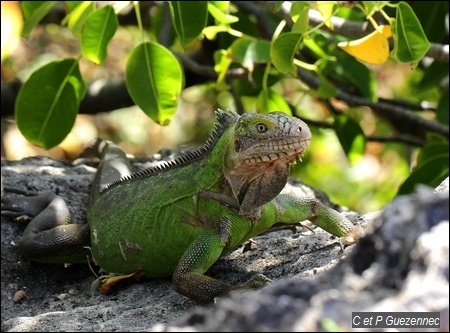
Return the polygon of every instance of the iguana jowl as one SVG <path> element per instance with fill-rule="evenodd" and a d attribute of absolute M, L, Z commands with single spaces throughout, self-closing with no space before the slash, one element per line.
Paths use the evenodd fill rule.
<path fill-rule="evenodd" d="M 325 230 L 341 238 L 342 244 L 352 244 L 358 237 L 359 229 L 337 212 L 325 206 L 315 199 L 279 194 L 287 182 L 290 172 L 290 165 L 300 158 L 311 142 L 311 133 L 306 124 L 300 120 L 280 112 L 265 114 L 245 114 L 239 117 L 235 112 L 218 110 L 217 115 L 218 123 L 204 146 L 161 166 L 133 173 L 124 152 L 110 141 L 98 141 L 94 149 L 101 158 L 91 191 L 86 225 L 70 224 L 70 214 L 62 198 L 53 195 L 21 196 L 10 195 L 2 198 L 2 214 L 18 219 L 32 219 L 19 244 L 22 253 L 31 260 L 54 263 L 86 262 L 86 255 L 92 256 L 93 261 L 105 272 L 124 275 L 139 272 L 148 278 L 173 276 L 174 289 L 200 303 L 206 303 L 235 289 L 258 287 L 268 282 L 265 278 L 257 277 L 237 287 L 209 277 L 203 274 L 222 256 L 252 237 L 268 230 L 277 223 L 296 224 L 308 219 Z"/>

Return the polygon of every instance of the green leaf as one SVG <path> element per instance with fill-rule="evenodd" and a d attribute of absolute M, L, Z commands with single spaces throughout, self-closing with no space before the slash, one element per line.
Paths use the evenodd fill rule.
<path fill-rule="evenodd" d="M 444 78 L 448 76 L 449 70 L 449 65 L 447 61 L 447 63 L 434 60 L 425 70 L 424 75 L 421 80 L 419 84 L 419 89 L 428 89 L 433 88 L 439 85 Z"/>
<path fill-rule="evenodd" d="M 32 143 L 47 149 L 49 149 L 59 144 L 67 135 L 73 126 L 78 110 L 79 104 L 84 95 L 86 89 L 85 84 L 80 74 L 78 63 L 75 59 L 66 59 L 54 61 L 42 67 L 32 74 L 22 87 L 17 98 L 15 108 L 15 117 L 19 129 L 26 139 Z"/>
<path fill-rule="evenodd" d="M 298 33 L 282 33 L 276 40 L 272 42 L 270 50 L 270 54 L 271 60 L 273 64 L 281 73 L 285 74 L 289 73 L 296 76 L 296 68 L 292 61 L 294 57 L 301 45 L 302 39 L 302 34 Z"/>
<path fill-rule="evenodd" d="M 406 2 L 400 2 L 397 7 L 394 33 L 394 50 L 392 51 L 395 58 L 402 63 L 410 63 L 417 64 L 423 57 L 429 49 L 430 45 L 419 21 L 411 7 Z"/>
<path fill-rule="evenodd" d="M 319 74 L 320 80 L 320 81 L 319 85 L 317 89 L 311 93 L 312 96 L 318 98 L 323 98 L 325 99 L 333 97 L 336 95 L 337 91 L 334 85 L 329 82 L 324 76 L 320 75 Z"/>
<path fill-rule="evenodd" d="M 88 16 L 81 38 L 81 50 L 84 57 L 98 65 L 103 64 L 106 58 L 107 52 L 107 46 L 117 30 L 118 26 L 118 19 L 112 7 L 108 5 L 100 8 L 94 11 Z"/>
<path fill-rule="evenodd" d="M 430 2 L 422 1 L 415 1 L 411 3 L 412 8 L 417 16 L 427 37 L 430 42 L 441 43 L 445 37 L 447 33 L 446 29 L 443 29 L 446 23 L 446 17 L 448 14 L 448 1 L 434 1 Z"/>
<path fill-rule="evenodd" d="M 70 10 L 70 12 L 67 18 L 68 23 L 67 24 L 69 29 L 75 37 L 81 37 L 83 28 L 88 17 L 90 13 L 94 11 L 95 5 L 93 1 L 80 1 L 78 5 Z"/>
<path fill-rule="evenodd" d="M 253 40 L 245 38 L 237 38 L 232 44 L 229 49 L 229 53 L 233 60 L 233 61 L 238 63 L 252 72 L 255 64 L 264 63 L 270 62 L 270 42 L 263 40 Z"/>
<path fill-rule="evenodd" d="M 21 36 L 25 38 L 28 38 L 30 34 L 33 29 L 52 8 L 56 5 L 57 1 L 22 1 L 21 4 L 25 19 L 23 28 Z"/>
<path fill-rule="evenodd" d="M 448 141 L 438 135 L 429 137 L 428 143 L 420 150 L 417 159 L 417 165 L 410 175 L 398 189 L 398 195 L 407 194 L 413 192 L 417 184 L 424 184 L 434 188 L 440 184 L 449 175 L 449 148 Z"/>
<path fill-rule="evenodd" d="M 337 50 L 336 57 L 337 61 L 331 64 L 330 63 L 331 71 L 331 76 L 341 82 L 346 81 L 352 84 L 362 95 L 364 97 L 372 101 L 377 101 L 377 95 L 376 91 L 377 85 L 377 81 L 374 72 L 353 57 L 346 53 Z"/>
<path fill-rule="evenodd" d="M 449 124 L 449 91 L 450 90 L 446 89 L 441 97 L 439 101 L 438 107 L 436 111 L 437 119 L 440 122 L 447 125 Z"/>
<path fill-rule="evenodd" d="M 292 115 L 291 110 L 289 106 L 283 97 L 277 93 L 270 89 L 263 89 L 258 96 L 257 101 L 257 112 L 264 113 L 275 111 L 282 111 L 288 114 L 288 115 Z"/>
<path fill-rule="evenodd" d="M 213 16 L 217 24 L 219 24 L 228 25 L 239 21 L 239 18 L 235 16 L 231 15 L 225 13 L 224 10 L 228 10 L 229 5 L 229 1 L 211 1 L 213 2 L 208 2 L 208 9 L 209 13 Z M 225 8 L 224 4 L 228 4 Z"/>
<path fill-rule="evenodd" d="M 318 56 L 324 60 L 332 61 L 336 61 L 335 57 L 330 55 L 329 44 L 329 43 L 326 37 L 321 33 L 316 31 L 316 32 L 312 33 L 309 38 L 304 38 L 303 41 L 304 45 L 308 48 Z"/>
<path fill-rule="evenodd" d="M 292 28 L 292 32 L 299 33 L 305 33 L 309 28 L 309 17 L 308 15 L 310 7 L 310 4 L 306 2 L 302 2 L 298 1 L 292 3 L 291 9 L 290 11 L 292 19 L 295 22 Z"/>
<path fill-rule="evenodd" d="M 228 69 L 232 63 L 232 60 L 227 50 L 218 50 L 214 52 L 214 58 L 215 64 L 214 69 L 218 75 L 218 77 L 217 82 L 220 83 L 225 77 L 228 70 Z"/>
<path fill-rule="evenodd" d="M 214 40 L 216 37 L 216 36 L 218 33 L 228 31 L 229 28 L 225 26 L 208 26 L 202 30 L 203 35 L 204 34 L 206 38 L 210 40 Z"/>
<path fill-rule="evenodd" d="M 208 14 L 208 3 L 204 1 L 171 1 L 170 5 L 172 21 L 176 32 L 184 48 L 188 46 L 201 34 L 203 29 L 206 25 Z"/>
<path fill-rule="evenodd" d="M 438 186 L 446 177 L 448 177 L 449 172 L 448 163 L 449 157 L 448 153 L 432 157 L 422 164 L 416 167 L 408 178 L 404 182 L 400 187 L 397 194 L 398 195 L 408 194 L 413 192 L 417 184 L 424 184 L 434 188 Z"/>
<path fill-rule="evenodd" d="M 139 45 L 134 49 L 129 58 L 126 68 L 126 82 L 129 93 L 135 103 L 152 119 L 156 122 L 163 125 L 167 125 L 175 113 L 178 101 L 178 97 L 183 87 L 183 74 L 181 66 L 176 57 L 168 50 L 159 44 L 151 42 L 146 42 Z"/>
<path fill-rule="evenodd" d="M 335 117 L 334 127 L 336 134 L 346 155 L 351 163 L 353 164 L 360 160 L 364 154 L 365 150 L 366 137 L 360 126 L 356 121 L 352 119 L 347 116 L 339 115 Z"/>

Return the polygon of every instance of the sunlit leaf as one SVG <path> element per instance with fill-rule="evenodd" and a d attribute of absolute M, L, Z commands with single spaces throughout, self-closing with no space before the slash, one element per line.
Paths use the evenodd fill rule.
<path fill-rule="evenodd" d="M 168 50 L 161 45 L 151 42 L 147 42 L 139 45 L 134 49 L 129 58 L 126 68 L 126 82 L 129 93 L 135 103 L 152 119 L 156 122 L 163 125 L 167 125 L 175 113 L 178 102 L 178 98 L 183 86 L 183 74 L 181 66 L 176 57 Z"/>
<path fill-rule="evenodd" d="M 397 8 L 394 33 L 394 49 L 392 52 L 394 57 L 401 63 L 410 63 L 417 64 L 423 57 L 429 49 L 430 45 L 418 19 L 411 7 L 406 2 L 400 2 Z"/>
<path fill-rule="evenodd" d="M 331 30 L 333 30 L 333 25 L 331 21 L 331 19 L 333 12 L 334 6 L 334 2 L 330 1 L 317 1 L 317 8 L 321 14 L 326 26 Z"/>
<path fill-rule="evenodd" d="M 292 115 L 291 111 L 288 104 L 283 97 L 274 91 L 270 89 L 263 89 L 258 96 L 257 101 L 257 111 L 261 113 L 266 113 L 274 111 L 282 111 L 290 115 Z"/>
<path fill-rule="evenodd" d="M 206 38 L 210 40 L 214 40 L 216 37 L 217 33 L 224 32 L 228 30 L 228 27 L 224 26 L 208 26 L 203 29 L 202 32 L 205 36 Z"/>
<path fill-rule="evenodd" d="M 217 24 L 221 24 L 228 25 L 236 22 L 239 21 L 239 18 L 235 16 L 227 14 L 221 10 L 218 6 L 218 4 L 222 3 L 229 3 L 229 1 L 220 1 L 218 2 L 208 2 L 208 9 L 209 13 L 213 16 Z"/>
<path fill-rule="evenodd" d="M 22 32 L 22 37 L 28 38 L 30 34 L 33 29 L 44 17 L 52 8 L 56 5 L 57 1 L 22 1 L 21 4 L 25 19 Z"/>
<path fill-rule="evenodd" d="M 292 32 L 301 33 L 302 33 L 306 32 L 309 28 L 309 20 L 308 13 L 310 8 L 310 4 L 307 2 L 303 2 L 297 1 L 292 3 L 291 9 L 290 11 L 292 19 L 294 22 L 294 24 L 292 28 Z"/>
<path fill-rule="evenodd" d="M 239 38 L 233 42 L 229 49 L 229 54 L 234 62 L 240 63 L 243 67 L 247 68 L 251 73 L 253 70 L 254 64 L 270 62 L 270 42 L 263 40 L 255 40 L 244 38 Z"/>
<path fill-rule="evenodd" d="M 203 29 L 206 25 L 208 14 L 208 3 L 204 1 L 169 1 L 170 5 L 172 21 L 176 32 L 184 48 L 190 45 L 201 34 Z"/>
<path fill-rule="evenodd" d="M 376 30 L 370 34 L 360 39 L 347 42 L 342 42 L 338 43 L 338 46 L 345 51 L 359 60 L 371 64 L 383 64 L 389 57 L 389 47 L 388 38 L 392 35 L 390 26 L 380 26 L 380 31 Z"/>
<path fill-rule="evenodd" d="M 15 1 L 2 1 L 1 4 L 1 59 L 2 61 L 12 53 L 15 49 L 20 39 L 21 34 L 23 25 L 23 19 L 21 10 L 19 2 Z"/>
<path fill-rule="evenodd" d="M 230 53 L 226 50 L 217 50 L 214 54 L 214 58 L 215 64 L 214 69 L 218 75 L 218 78 L 217 82 L 221 82 L 225 77 L 228 69 L 229 67 L 232 63 L 232 59 L 229 54 Z"/>
<path fill-rule="evenodd" d="M 293 59 L 299 48 L 301 44 L 302 40 L 302 34 L 298 33 L 282 33 L 276 40 L 272 42 L 270 50 L 270 54 L 271 60 L 273 64 L 281 73 L 285 74 L 289 73 L 295 76 L 296 74 L 296 69 L 293 63 Z"/>
<path fill-rule="evenodd" d="M 81 37 L 82 30 L 88 17 L 90 13 L 94 11 L 95 5 L 93 1 L 80 1 L 78 6 L 72 8 L 68 16 L 67 15 L 68 20 L 67 25 L 72 34 L 77 37 Z"/>
<path fill-rule="evenodd" d="M 118 28 L 118 19 L 112 7 L 108 5 L 100 8 L 91 13 L 88 17 L 81 37 L 81 50 L 84 57 L 98 65 L 103 64 L 106 58 L 108 45 Z"/>
<path fill-rule="evenodd" d="M 20 131 L 28 141 L 44 148 L 49 149 L 60 143 L 67 135 L 70 131 L 75 121 L 78 110 L 79 104 L 84 95 L 86 87 L 79 71 L 78 61 L 71 59 L 65 59 L 52 62 L 39 69 L 31 75 L 29 79 L 23 84 L 16 101 L 15 110 L 15 118 Z"/>

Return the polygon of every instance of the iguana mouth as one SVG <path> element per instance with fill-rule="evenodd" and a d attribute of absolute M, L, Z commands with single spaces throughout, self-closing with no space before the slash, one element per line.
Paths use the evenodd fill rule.
<path fill-rule="evenodd" d="M 301 158 L 308 147 L 312 138 L 308 137 L 298 142 L 298 138 L 278 140 L 270 142 L 270 144 L 264 143 L 261 144 L 260 147 L 254 145 L 254 150 L 258 150 L 258 148 L 262 148 L 262 151 L 259 152 L 245 158 L 245 163 L 248 165 L 271 162 L 275 161 L 284 160 L 290 164 L 295 164 L 297 160 L 301 162 L 302 160 Z"/>

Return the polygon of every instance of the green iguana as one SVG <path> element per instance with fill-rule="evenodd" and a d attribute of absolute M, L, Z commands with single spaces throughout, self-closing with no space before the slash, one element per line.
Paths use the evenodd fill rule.
<path fill-rule="evenodd" d="M 277 224 L 298 224 L 307 219 L 325 230 L 341 238 L 341 244 L 347 245 L 357 240 L 360 230 L 344 217 L 315 199 L 279 194 L 287 182 L 290 174 L 290 165 L 301 159 L 311 140 L 311 132 L 303 121 L 280 112 L 238 115 L 231 111 L 218 111 L 216 125 L 205 145 L 163 165 L 133 173 L 125 153 L 110 141 L 98 140 L 95 146 L 100 162 L 92 186 L 87 214 L 87 224 L 70 224 L 70 213 L 62 198 L 55 195 L 42 195 L 30 196 L 14 195 L 2 196 L 2 215 L 19 220 L 31 220 L 19 243 L 20 250 L 30 260 L 52 263 L 87 263 L 87 256 L 105 272 L 117 275 L 129 275 L 137 272 L 147 278 L 171 276 L 176 291 L 200 303 L 207 303 L 236 289 L 256 288 L 266 284 L 268 279 L 259 275 L 238 287 L 203 275 L 218 259 L 249 239 L 270 229 Z"/>

